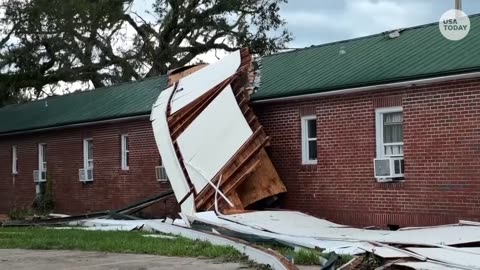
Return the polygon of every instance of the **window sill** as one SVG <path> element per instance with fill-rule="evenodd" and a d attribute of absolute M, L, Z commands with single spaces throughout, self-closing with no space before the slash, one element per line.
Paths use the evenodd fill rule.
<path fill-rule="evenodd" d="M 90 179 L 92 180 L 85 180 L 79 181 L 83 184 L 89 184 L 94 182 L 94 179 Z"/>
<path fill-rule="evenodd" d="M 307 160 L 309 161 L 303 160 L 302 163 L 303 166 L 313 165 L 317 165 L 318 163 L 318 161 L 316 160 Z"/>
<path fill-rule="evenodd" d="M 157 180 L 158 183 L 164 184 L 165 183 L 169 183 L 169 180 Z"/>
<path fill-rule="evenodd" d="M 317 169 L 317 165 L 319 164 L 315 163 L 312 163 L 308 164 L 302 163 L 300 167 L 300 171 L 303 172 L 309 172 L 316 171 Z"/>
<path fill-rule="evenodd" d="M 405 180 L 405 178 L 396 178 L 388 181 L 378 181 L 378 179 L 375 179 L 375 187 L 382 188 L 404 188 Z"/>
<path fill-rule="evenodd" d="M 47 180 L 45 179 L 41 179 L 36 181 L 34 180 L 35 183 L 47 182 Z"/>

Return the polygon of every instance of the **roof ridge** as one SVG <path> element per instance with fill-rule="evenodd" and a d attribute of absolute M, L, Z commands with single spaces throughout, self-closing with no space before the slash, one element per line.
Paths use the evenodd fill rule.
<path fill-rule="evenodd" d="M 387 33 L 398 30 L 407 31 L 438 25 L 438 21 L 414 26 L 403 28 L 399 28 L 386 31 L 374 34 L 363 36 L 347 39 L 330 42 L 325 43 L 316 45 L 312 45 L 308 47 L 293 49 L 293 50 L 281 52 L 269 55 L 264 56 L 261 58 L 266 58 L 273 57 L 286 54 L 318 48 L 329 46 L 337 44 L 341 44 L 359 40 L 371 38 L 384 35 Z M 469 18 L 480 17 L 480 13 L 476 13 L 468 16 Z"/>
<path fill-rule="evenodd" d="M 103 91 L 103 90 L 112 88 L 124 85 L 144 82 L 150 80 L 159 79 L 168 75 L 162 74 L 164 75 L 160 75 L 152 77 L 147 78 L 143 78 L 139 80 L 132 81 L 122 82 L 108 86 L 97 88 L 81 90 L 77 90 L 71 93 L 70 93 L 59 95 L 48 96 L 44 98 L 29 101 L 21 103 L 8 104 L 4 106 L 0 107 L 0 111 L 6 108 L 8 108 L 28 104 L 46 101 L 49 100 L 58 98 L 71 96 L 85 94 L 89 93 L 93 91 Z"/>

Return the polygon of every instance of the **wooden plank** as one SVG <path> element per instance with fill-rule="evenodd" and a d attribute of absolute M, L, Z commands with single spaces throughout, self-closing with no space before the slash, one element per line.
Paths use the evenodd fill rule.
<path fill-rule="evenodd" d="M 245 166 L 247 165 L 249 161 L 251 161 L 259 151 L 263 149 L 264 146 L 269 139 L 268 137 L 264 139 L 262 143 L 257 145 L 252 151 L 248 153 L 247 157 L 237 166 L 234 169 L 232 173 L 228 174 L 227 172 L 222 172 L 221 170 L 221 175 L 227 175 L 229 176 L 225 177 L 221 184 L 220 188 L 221 190 L 231 182 L 233 182 L 236 186 L 240 184 L 240 182 L 234 178 L 235 174 Z M 202 202 L 196 203 L 197 207 L 201 209 L 201 206 L 205 205 L 205 201 L 211 200 L 212 196 L 214 193 L 213 189 L 207 189 L 206 188 L 205 193 L 199 194 L 198 198 L 202 198 Z"/>
<path fill-rule="evenodd" d="M 237 204 L 242 206 L 241 208 L 237 207 L 236 209 L 243 209 L 246 207 L 245 206 L 242 202 L 238 193 L 236 191 L 235 193 L 235 188 L 240 184 L 251 174 L 257 169 L 260 164 L 260 160 L 257 160 L 244 174 L 237 178 L 233 184 L 229 185 L 229 187 L 224 190 L 222 190 L 225 195 L 230 199 L 230 196 L 232 196 L 237 199 L 238 199 L 239 204 Z M 209 206 L 208 204 L 207 206 L 207 210 L 211 210 L 214 205 L 212 201 Z"/>
<path fill-rule="evenodd" d="M 234 166 L 235 162 L 239 161 L 238 160 L 238 155 L 248 149 L 248 147 L 251 147 L 251 143 L 261 134 L 262 130 L 262 128 L 258 128 L 247 141 L 237 152 L 233 157 L 233 158 L 228 161 L 225 166 L 221 168 L 218 174 L 213 178 L 212 183 L 216 184 L 221 174 L 224 177 L 222 182 L 223 182 L 222 186 L 227 182 L 228 182 L 234 171 L 239 169 L 244 162 L 248 161 L 247 159 L 240 161 L 240 165 L 238 165 Z M 209 199 L 213 190 L 211 187 L 208 187 L 198 194 L 198 200 L 205 200 L 203 199 L 206 195 L 206 194 L 210 193 L 208 197 Z M 227 172 L 227 168 L 232 168 L 232 167 L 236 168 L 230 173 Z"/>

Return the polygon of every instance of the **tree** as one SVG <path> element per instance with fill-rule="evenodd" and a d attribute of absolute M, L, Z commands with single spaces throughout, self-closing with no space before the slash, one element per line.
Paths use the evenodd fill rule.
<path fill-rule="evenodd" d="M 17 102 L 19 97 L 34 98 L 49 94 L 47 90 L 53 88 L 55 93 L 62 83 L 84 82 L 97 87 L 164 74 L 170 69 L 192 63 L 200 55 L 213 50 L 232 51 L 242 47 L 249 47 L 254 54 L 266 55 L 284 47 L 291 39 L 291 35 L 285 28 L 285 22 L 279 14 L 280 4 L 287 0 L 156 0 L 148 12 L 156 19 L 146 19 L 132 11 L 133 0 L 4 0 L 0 20 L 2 26 L 0 34 L 0 102 Z"/>

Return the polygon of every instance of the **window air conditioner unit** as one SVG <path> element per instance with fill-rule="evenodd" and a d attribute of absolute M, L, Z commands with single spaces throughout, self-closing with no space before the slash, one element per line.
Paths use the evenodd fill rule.
<path fill-rule="evenodd" d="M 46 171 L 34 170 L 33 173 L 33 178 L 35 183 L 44 182 L 46 182 L 47 178 L 47 173 Z"/>
<path fill-rule="evenodd" d="M 39 182 L 40 177 L 39 172 L 39 170 L 34 170 L 33 173 L 33 178 L 35 183 Z"/>
<path fill-rule="evenodd" d="M 164 166 L 157 166 L 155 167 L 156 175 L 156 180 L 160 182 L 168 182 L 168 177 L 165 169 Z"/>
<path fill-rule="evenodd" d="M 393 157 L 389 158 L 374 159 L 374 169 L 375 177 L 379 182 L 383 182 L 390 181 L 395 178 L 400 178 L 404 177 L 404 161 L 403 157 Z"/>
<path fill-rule="evenodd" d="M 79 169 L 79 180 L 82 182 L 86 182 L 93 181 L 93 169 Z"/>

